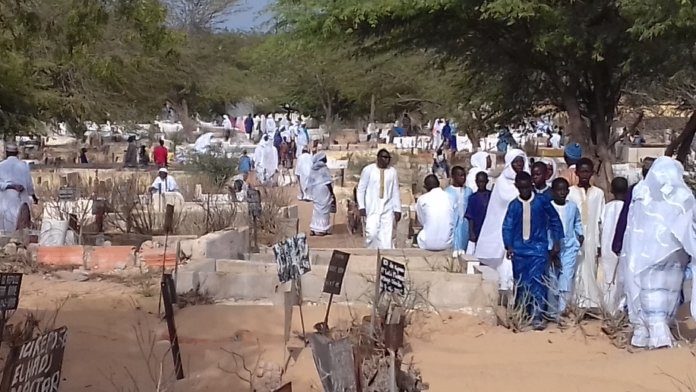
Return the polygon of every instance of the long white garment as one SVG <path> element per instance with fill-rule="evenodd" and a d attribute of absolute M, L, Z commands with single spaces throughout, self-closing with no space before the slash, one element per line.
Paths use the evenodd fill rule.
<path fill-rule="evenodd" d="M 231 130 L 233 129 L 233 125 L 228 115 L 224 114 L 226 115 L 223 115 L 223 120 L 222 125 L 225 130 Z"/>
<path fill-rule="evenodd" d="M 266 134 L 273 136 L 277 130 L 277 126 L 275 120 L 271 117 L 273 116 L 270 116 L 266 118 Z"/>
<path fill-rule="evenodd" d="M 313 213 L 309 229 L 316 233 L 326 233 L 331 230 L 330 210 L 333 200 L 332 194 L 327 186 L 332 184 L 332 180 L 330 172 L 326 164 L 322 159 L 326 159 L 326 155 L 323 151 L 313 156 L 311 171 L 307 185 L 308 190 L 313 202 Z"/>
<path fill-rule="evenodd" d="M 561 137 L 558 133 L 554 132 L 550 138 L 549 142 L 550 142 L 552 148 L 557 149 L 558 149 L 562 146 L 560 146 L 561 141 Z"/>
<path fill-rule="evenodd" d="M 370 164 L 362 170 L 357 189 L 358 207 L 366 210 L 365 229 L 366 233 L 366 247 L 372 249 L 393 249 L 392 237 L 394 226 L 394 212 L 401 212 L 401 203 L 399 191 L 399 183 L 396 169 L 392 167 L 381 169 L 375 164 Z"/>
<path fill-rule="evenodd" d="M 653 164 L 646 178 L 634 188 L 623 245 L 620 264 L 625 267 L 624 272 L 629 317 L 634 330 L 632 346 L 653 348 L 673 346 L 674 340 L 669 327 L 673 323 L 680 296 L 686 264 L 696 256 L 696 220 L 694 214 L 695 201 L 693 194 L 683 181 L 683 166 L 677 161 L 667 157 L 660 157 Z M 695 314 L 696 289 L 692 293 L 691 313 Z"/>
<path fill-rule="evenodd" d="M 313 164 L 312 159 L 312 155 L 306 152 L 300 155 L 297 161 L 295 173 L 299 178 L 300 194 L 300 199 L 309 199 L 310 196 L 308 192 L 307 185 L 312 167 Z"/>
<path fill-rule="evenodd" d="M 297 158 L 299 158 L 302 153 L 302 149 L 309 144 L 309 139 L 307 131 L 305 127 L 303 126 L 302 126 L 298 128 L 296 141 L 297 151 Z"/>
<path fill-rule="evenodd" d="M 438 251 L 450 249 L 452 245 L 454 225 L 454 208 L 448 194 L 438 187 L 421 196 L 417 199 L 416 210 L 418 219 L 423 228 L 420 232 L 417 237 L 419 248 L 431 251 Z"/>
<path fill-rule="evenodd" d="M 605 309 L 613 314 L 619 309 L 619 303 L 622 291 L 622 278 L 618 266 L 619 257 L 611 251 L 613 238 L 620 213 L 624 204 L 624 200 L 614 200 L 605 205 L 602 222 L 601 245 L 602 252 L 600 260 L 600 267 L 603 278 L 600 282 L 600 287 L 602 291 Z"/>
<path fill-rule="evenodd" d="M 277 149 L 275 148 L 270 140 L 262 140 L 256 148 L 254 153 L 254 157 L 257 179 L 263 184 L 265 184 L 273 178 L 278 168 L 278 158 Z"/>
<path fill-rule="evenodd" d="M 485 152 L 481 151 L 472 155 L 470 159 L 471 164 L 471 168 L 467 175 L 466 182 L 466 186 L 473 191 L 475 191 L 478 189 L 476 185 L 475 179 L 477 174 L 481 172 L 487 172 L 487 167 L 489 154 Z"/>
<path fill-rule="evenodd" d="M 602 296 L 599 283 L 604 280 L 603 276 L 598 276 L 597 261 L 597 250 L 601 245 L 600 228 L 604 212 L 605 202 L 604 193 L 600 188 L 592 186 L 586 190 L 574 185 L 570 190 L 568 199 L 574 202 L 580 210 L 585 240 L 577 259 L 576 265 L 575 288 L 575 297 L 576 305 L 582 308 L 600 307 Z M 610 248 L 604 251 L 611 252 Z"/>
<path fill-rule="evenodd" d="M 479 237 L 474 255 L 484 264 L 497 270 L 501 290 L 512 290 L 513 284 L 512 262 L 506 256 L 502 235 L 502 225 L 509 203 L 520 194 L 514 184 L 516 174 L 511 164 L 517 157 L 521 157 L 525 160 L 524 171 L 529 172 L 527 155 L 522 150 L 512 149 L 505 154 L 505 168 L 495 182 Z"/>
<path fill-rule="evenodd" d="M 213 137 L 214 137 L 214 133 L 212 132 L 208 132 L 198 137 L 194 144 L 194 148 L 196 152 L 200 153 L 204 153 L 207 152 L 210 147 L 211 142 Z"/>
<path fill-rule="evenodd" d="M 155 179 L 151 186 L 155 189 L 154 193 L 175 192 L 179 191 L 178 185 L 175 180 L 172 176 L 168 175 L 164 180 L 158 176 Z"/>
<path fill-rule="evenodd" d="M 34 189 L 29 167 L 26 163 L 14 156 L 10 156 L 0 163 L 0 217 L 0 230 L 4 233 L 12 233 L 16 231 L 17 223 L 19 212 L 23 204 L 31 204 L 31 197 L 34 193 Z M 10 185 L 20 185 L 25 188 L 21 193 L 6 187 Z"/>

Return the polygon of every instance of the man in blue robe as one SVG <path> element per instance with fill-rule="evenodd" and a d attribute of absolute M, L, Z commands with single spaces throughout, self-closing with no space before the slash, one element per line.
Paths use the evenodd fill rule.
<path fill-rule="evenodd" d="M 469 198 L 472 194 L 472 190 L 465 186 L 466 178 L 466 173 L 463 167 L 459 166 L 454 166 L 451 171 L 451 185 L 445 189 L 451 200 L 455 211 L 454 222 L 453 245 L 452 243 L 453 253 L 455 257 L 466 254 L 467 247 L 469 240 L 469 224 L 465 216 L 467 209 Z"/>
<path fill-rule="evenodd" d="M 563 227 L 559 216 L 546 197 L 534 196 L 531 174 L 520 172 L 515 178 L 515 185 L 519 192 L 519 196 L 509 204 L 502 226 L 503 243 L 513 264 L 513 275 L 517 286 L 517 290 L 515 302 L 517 307 L 522 307 L 531 319 L 533 327 L 539 330 L 544 328 L 543 315 L 547 293 L 546 283 L 544 278 L 549 261 L 549 236 L 553 244 L 551 256 L 556 257 L 560 250 L 560 242 L 563 238 Z"/>

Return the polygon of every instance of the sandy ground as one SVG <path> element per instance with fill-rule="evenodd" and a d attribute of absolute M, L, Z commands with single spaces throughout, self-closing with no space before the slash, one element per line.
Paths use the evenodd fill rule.
<path fill-rule="evenodd" d="M 588 391 L 678 391 L 675 379 L 688 383 L 696 368 L 696 359 L 688 347 L 667 350 L 631 352 L 615 348 L 595 324 L 563 331 L 553 328 L 546 331 L 515 334 L 501 327 L 490 326 L 475 317 L 459 314 L 431 314 L 418 316 L 407 332 L 407 342 L 412 352 L 414 362 L 433 391 Z M 172 358 L 167 351 L 166 326 L 158 316 L 158 286 L 137 285 L 131 286 L 105 281 L 68 282 L 40 275 L 25 276 L 20 304 L 22 310 L 12 316 L 10 323 L 18 323 L 26 311 L 33 311 L 45 320 L 50 320 L 57 306 L 63 303 L 56 320 L 56 326 L 67 325 L 69 333 L 61 391 L 156 391 L 156 379 L 171 381 Z M 234 374 L 235 362 L 230 352 L 239 353 L 252 368 L 261 353 L 260 366 L 264 368 L 281 368 L 286 359 L 283 341 L 283 310 L 279 306 L 194 305 L 175 312 L 186 379 L 176 384 L 175 391 L 249 391 L 248 385 Z M 310 349 L 304 348 L 296 361 L 290 360 L 283 381 L 292 381 L 295 391 L 321 391 Z M 336 219 L 337 226 L 332 237 L 310 238 L 311 247 L 360 246 L 361 239 L 348 236 L 342 212 Z M 333 306 L 330 325 L 341 325 L 370 311 L 366 309 Z M 307 328 L 323 319 L 324 307 L 308 305 L 303 308 Z M 311 203 L 300 203 L 301 228 L 306 230 L 311 214 Z M 292 329 L 297 333 L 301 330 L 299 315 L 295 310 Z M 155 349 L 152 358 L 147 360 L 151 346 Z M 293 338 L 290 345 L 303 346 Z M 4 343 L 2 357 L 6 355 Z"/>
<path fill-rule="evenodd" d="M 515 334 L 501 327 L 489 326 L 474 317 L 458 314 L 419 316 L 408 332 L 407 340 L 412 350 L 415 363 L 433 391 L 499 391 L 511 389 L 527 391 L 582 391 L 589 390 L 614 391 L 676 391 L 673 377 L 687 382 L 696 367 L 696 360 L 688 348 L 631 353 L 614 348 L 605 336 L 598 333 L 596 324 L 586 327 L 587 335 L 577 328 L 563 331 L 552 328 L 546 331 Z M 22 291 L 21 308 L 35 311 L 46 319 L 50 318 L 56 305 L 68 298 L 58 314 L 57 325 L 68 325 L 69 341 L 65 359 L 62 391 L 143 391 L 156 390 L 147 369 L 146 355 L 139 349 L 138 336 L 142 336 L 145 354 L 151 340 L 160 342 L 155 345 L 158 357 L 150 361 L 156 379 L 161 361 L 165 380 L 171 369 L 171 357 L 164 350 L 165 326 L 157 317 L 157 297 L 143 297 L 143 290 L 108 282 L 63 282 L 38 276 L 26 276 Z M 282 309 L 266 306 L 200 305 L 176 311 L 186 380 L 177 384 L 177 391 L 243 391 L 249 388 L 233 374 L 218 368 L 234 369 L 233 357 L 223 350 L 241 353 L 252 365 L 260 351 L 263 363 L 274 363 L 280 366 L 284 363 Z M 285 379 L 293 382 L 296 391 L 321 391 L 309 348 L 303 349 L 297 361 L 290 361 Z M 334 306 L 330 324 L 337 325 L 369 310 Z M 321 320 L 325 309 L 321 306 L 304 306 L 304 317 L 308 325 Z M 301 324 L 296 310 L 293 331 L 299 332 Z M 19 311 L 11 321 L 22 320 Z"/>

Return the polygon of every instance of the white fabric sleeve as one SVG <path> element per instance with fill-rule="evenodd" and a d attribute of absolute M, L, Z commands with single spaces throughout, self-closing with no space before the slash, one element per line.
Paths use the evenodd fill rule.
<path fill-rule="evenodd" d="M 370 166 L 366 166 L 361 173 L 360 178 L 357 189 L 357 201 L 359 209 L 366 209 L 366 205 L 365 203 L 367 186 L 369 182 L 369 176 L 371 171 L 369 170 Z"/>
<path fill-rule="evenodd" d="M 395 212 L 402 213 L 402 207 L 400 197 L 399 187 L 398 174 L 395 168 L 394 171 L 394 180 L 392 186 L 392 211 Z"/>

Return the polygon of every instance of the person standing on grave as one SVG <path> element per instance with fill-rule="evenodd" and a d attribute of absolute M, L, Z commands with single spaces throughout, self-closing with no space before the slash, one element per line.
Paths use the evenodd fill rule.
<path fill-rule="evenodd" d="M 429 174 L 424 181 L 424 187 L 427 193 L 420 196 L 417 201 L 416 207 L 417 217 L 423 228 L 417 236 L 417 242 L 420 249 L 432 251 L 441 251 L 451 248 L 453 239 L 455 211 L 449 194 L 441 189 L 438 178 L 433 174 Z M 463 183 L 464 175 L 461 175 Z"/>
<path fill-rule="evenodd" d="M 600 283 L 603 295 L 605 309 L 614 314 L 619 308 L 622 288 L 621 279 L 618 268 L 618 256 L 612 251 L 610 251 L 619 216 L 622 210 L 628 189 L 628 183 L 626 178 L 620 177 L 612 179 L 611 189 L 614 199 L 606 204 L 602 220 L 603 225 L 601 236 L 601 249 L 606 250 L 601 253 L 599 268 L 602 272 L 603 279 Z"/>
<path fill-rule="evenodd" d="M 0 231 L 7 234 L 30 227 L 31 221 L 31 216 L 29 206 L 33 198 L 34 204 L 38 201 L 34 193 L 33 182 L 28 164 L 18 158 L 19 151 L 17 145 L 13 143 L 7 143 L 5 147 L 6 159 L 0 162 L 0 217 Z"/>
<path fill-rule="evenodd" d="M 124 167 L 137 167 L 138 163 L 138 152 L 137 146 L 135 142 L 135 136 L 128 136 L 128 144 L 127 149 L 125 153 L 124 160 Z"/>
<path fill-rule="evenodd" d="M 223 118 L 222 125 L 224 132 L 224 140 L 227 141 L 230 139 L 232 132 L 233 128 L 233 124 L 228 115 L 224 113 Z"/>
<path fill-rule="evenodd" d="M 584 241 L 583 228 L 578 207 L 574 202 L 567 200 L 569 192 L 569 183 L 563 178 L 557 178 L 552 183 L 552 199 L 551 204 L 558 214 L 563 226 L 564 237 L 561 242 L 560 253 L 552 262 L 549 269 L 549 278 L 548 313 L 551 319 L 558 320 L 565 311 L 571 295 L 574 279 L 578 252 Z"/>
<path fill-rule="evenodd" d="M 142 166 L 148 166 L 150 162 L 150 159 L 149 154 L 145 145 L 141 145 L 143 146 L 140 146 L 139 154 L 139 164 Z"/>
<path fill-rule="evenodd" d="M 487 210 L 491 195 L 491 192 L 487 188 L 489 181 L 487 172 L 479 172 L 476 176 L 476 181 L 477 191 L 470 196 L 468 202 L 465 215 L 469 225 L 469 242 L 467 248 L 467 254 L 473 255 L 475 251 L 482 226 L 485 219 Z"/>
<path fill-rule="evenodd" d="M 164 145 L 165 143 L 163 139 L 159 139 L 159 145 L 153 149 L 153 155 L 155 164 L 159 167 L 168 167 L 168 155 L 169 151 Z"/>
<path fill-rule="evenodd" d="M 87 164 L 89 163 L 88 160 L 86 153 L 87 153 L 87 148 L 84 147 L 80 149 L 80 157 L 79 155 L 80 164 Z"/>
<path fill-rule="evenodd" d="M 360 215 L 365 218 L 365 237 L 367 249 L 393 249 L 392 237 L 395 226 L 401 219 L 401 205 L 398 176 L 396 169 L 390 166 L 391 154 L 385 149 L 381 149 L 377 155 L 377 162 L 367 166 L 362 170 L 358 186 L 357 196 Z"/>
<path fill-rule="evenodd" d="M 502 227 L 502 234 L 504 247 L 512 261 L 514 278 L 517 288 L 515 299 L 516 306 L 522 307 L 531 318 L 533 327 L 538 330 L 544 329 L 543 315 L 547 296 L 547 289 L 544 283 L 544 277 L 546 273 L 550 257 L 557 257 L 560 250 L 560 241 L 564 238 L 563 227 L 557 212 L 552 206 L 548 199 L 534 194 L 531 175 L 522 171 L 516 176 L 515 185 L 519 194 L 516 199 L 510 202 L 505 215 Z"/>
<path fill-rule="evenodd" d="M 474 192 L 469 188 L 465 186 L 466 176 L 466 172 L 462 166 L 454 166 L 451 172 L 451 185 L 444 190 L 450 196 L 454 211 L 454 227 L 452 247 L 453 249 L 453 254 L 455 257 L 466 254 L 469 241 L 469 223 L 465 216 L 470 196 Z"/>
<path fill-rule="evenodd" d="M 179 190 L 178 186 L 176 182 L 173 177 L 169 176 L 167 168 L 160 168 L 158 172 L 158 176 L 154 181 L 149 189 L 150 193 L 159 193 L 178 192 Z"/>
<path fill-rule="evenodd" d="M 336 211 L 336 200 L 333 190 L 331 173 L 327 166 L 327 158 L 325 152 L 320 152 L 311 159 L 313 163 L 307 186 L 308 190 L 313 202 L 313 210 L 312 219 L 310 225 L 310 236 L 323 236 L 331 234 L 331 213 Z"/>
<path fill-rule="evenodd" d="M 515 185 L 515 179 L 518 174 L 529 171 L 527 155 L 521 150 L 511 148 L 505 155 L 505 167 L 500 175 L 496 180 L 493 188 L 483 224 L 480 233 L 474 255 L 484 264 L 496 270 L 499 276 L 499 287 L 501 291 L 501 303 L 506 303 L 507 299 L 513 288 L 513 273 L 511 261 L 506 255 L 501 232 L 503 222 L 509 203 L 518 196 L 518 191 Z"/>
<path fill-rule="evenodd" d="M 570 187 L 569 199 L 575 203 L 580 209 L 585 240 L 578 256 L 575 290 L 576 305 L 582 308 L 595 308 L 601 305 L 601 295 L 598 283 L 597 266 L 597 258 L 601 253 L 600 248 L 601 244 L 600 231 L 601 222 L 604 211 L 605 203 L 604 192 L 599 188 L 591 185 L 591 179 L 594 173 L 594 164 L 589 158 L 582 158 L 577 162 L 576 171 L 579 185 Z"/>
<path fill-rule="evenodd" d="M 247 135 L 247 139 L 251 139 L 251 135 L 253 131 L 254 125 L 254 119 L 251 113 L 245 118 L 244 122 L 244 126 L 246 135 Z"/>

